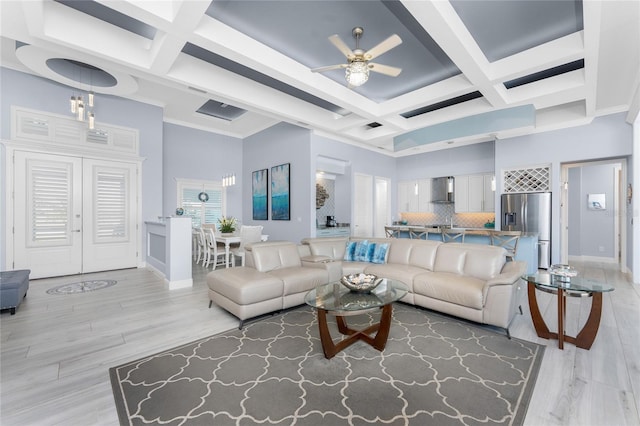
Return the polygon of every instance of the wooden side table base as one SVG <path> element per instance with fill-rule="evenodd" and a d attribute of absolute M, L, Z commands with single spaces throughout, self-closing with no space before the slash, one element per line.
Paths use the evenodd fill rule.
<path fill-rule="evenodd" d="M 592 297 L 592 303 L 589 316 L 583 327 L 576 337 L 569 336 L 565 334 L 564 326 L 566 311 L 566 297 L 565 292 L 561 287 L 552 293 L 557 295 L 558 327 L 558 333 L 550 332 L 540 312 L 536 296 L 536 285 L 529 281 L 528 284 L 528 297 L 530 310 L 534 327 L 538 336 L 545 339 L 557 339 L 559 348 L 563 350 L 565 341 L 573 344 L 580 348 L 588 350 L 590 349 L 596 337 L 600 322 L 602 307 L 602 292 L 588 292 L 590 297 Z"/>

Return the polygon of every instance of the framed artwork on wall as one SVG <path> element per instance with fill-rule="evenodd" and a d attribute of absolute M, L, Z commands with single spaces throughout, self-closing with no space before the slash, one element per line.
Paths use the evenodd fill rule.
<path fill-rule="evenodd" d="M 263 169 L 252 172 L 252 198 L 253 220 L 268 220 L 268 169 Z"/>
<path fill-rule="evenodd" d="M 290 220 L 290 164 L 286 163 L 271 168 L 271 220 Z"/>

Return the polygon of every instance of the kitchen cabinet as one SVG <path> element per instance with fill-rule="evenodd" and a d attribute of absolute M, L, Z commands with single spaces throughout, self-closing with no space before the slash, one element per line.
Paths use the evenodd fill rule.
<path fill-rule="evenodd" d="M 418 179 L 420 180 L 404 181 L 398 183 L 398 212 L 433 212 L 433 206 L 431 202 L 431 179 Z"/>
<path fill-rule="evenodd" d="M 329 228 L 316 228 L 316 237 L 350 237 L 350 227 L 331 227 Z"/>
<path fill-rule="evenodd" d="M 477 212 L 495 212 L 495 199 L 492 187 L 493 174 L 479 174 L 475 175 L 455 176 L 455 202 L 454 207 L 456 213 Z"/>
<path fill-rule="evenodd" d="M 398 202 L 397 207 L 399 212 L 418 212 L 418 195 L 416 189 L 417 181 L 403 181 L 398 183 Z"/>

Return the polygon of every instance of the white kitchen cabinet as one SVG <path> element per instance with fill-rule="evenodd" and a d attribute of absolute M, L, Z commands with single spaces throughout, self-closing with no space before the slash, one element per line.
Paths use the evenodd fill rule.
<path fill-rule="evenodd" d="M 431 179 L 418 179 L 420 180 L 404 181 L 398 183 L 398 208 L 399 212 L 433 212 L 433 206 L 431 202 Z"/>
<path fill-rule="evenodd" d="M 464 175 L 455 177 L 455 202 L 454 207 L 456 213 L 477 212 L 495 212 L 495 202 L 494 193 L 492 189 L 492 184 L 493 174 L 479 174 L 477 175 Z"/>
<path fill-rule="evenodd" d="M 454 209 L 456 213 L 469 212 L 469 178 L 468 174 L 463 176 L 454 176 Z"/>
<path fill-rule="evenodd" d="M 421 179 L 417 181 L 418 189 L 418 212 L 433 212 L 433 205 L 431 202 L 431 179 Z"/>
<path fill-rule="evenodd" d="M 318 228 L 316 231 L 316 237 L 350 237 L 350 227 L 332 227 L 330 228 Z"/>
<path fill-rule="evenodd" d="M 417 212 L 419 207 L 418 196 L 416 189 L 417 181 L 403 181 L 398 183 L 398 202 L 397 207 L 399 212 Z"/>

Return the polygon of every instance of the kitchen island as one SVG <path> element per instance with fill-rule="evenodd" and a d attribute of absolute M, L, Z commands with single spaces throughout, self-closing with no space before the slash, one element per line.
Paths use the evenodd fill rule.
<path fill-rule="evenodd" d="M 518 243 L 518 247 L 515 260 L 523 261 L 527 263 L 527 274 L 535 274 L 538 269 L 538 233 L 524 233 L 521 236 Z M 442 226 L 418 225 L 395 225 L 386 227 L 398 231 L 399 238 L 411 238 L 410 228 L 415 233 L 421 234 L 423 239 L 442 241 Z M 447 226 L 446 228 L 454 231 L 459 230 L 465 232 L 464 241 L 466 243 L 491 245 L 491 241 L 490 232 L 497 232 L 491 228 L 477 228 L 451 227 Z"/>

